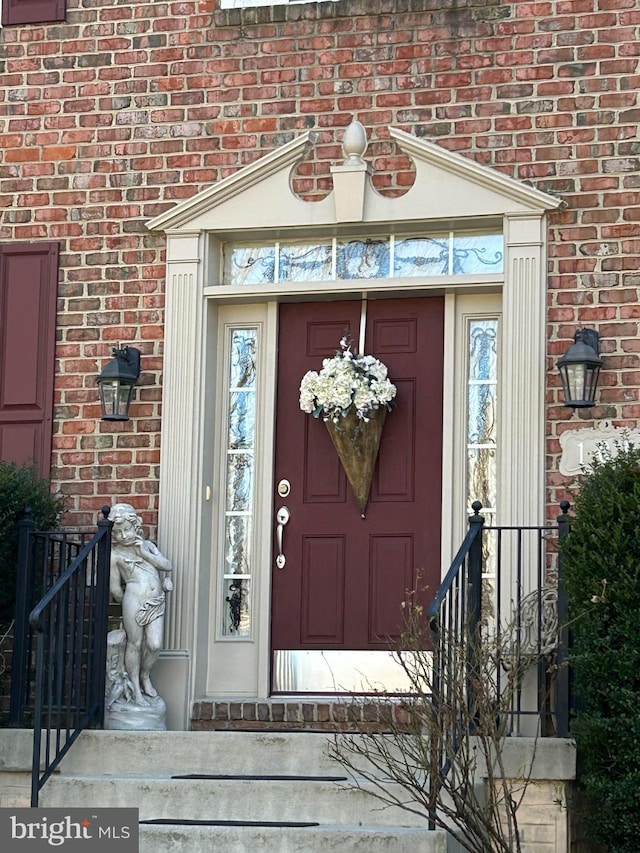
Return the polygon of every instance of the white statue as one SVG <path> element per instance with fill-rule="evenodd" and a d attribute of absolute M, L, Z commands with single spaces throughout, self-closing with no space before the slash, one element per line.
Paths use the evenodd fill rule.
<path fill-rule="evenodd" d="M 109 713 L 117 702 L 133 703 L 134 699 L 133 687 L 125 668 L 124 661 L 124 653 L 126 646 L 126 635 L 124 629 L 120 628 L 109 632 L 107 636 L 107 656 L 106 675 L 105 708 Z"/>
<path fill-rule="evenodd" d="M 123 502 L 112 506 L 109 518 L 113 523 L 110 574 L 110 591 L 114 600 L 122 604 L 122 617 L 126 641 L 124 656 L 124 667 L 127 680 L 120 683 L 118 699 L 131 699 L 136 706 L 149 707 L 158 695 L 150 680 L 150 672 L 162 647 L 165 606 L 165 592 L 174 589 L 170 577 L 161 578 L 159 574 L 172 572 L 171 562 L 164 557 L 155 545 L 143 537 L 141 520 L 132 506 Z M 116 684 L 112 677 L 114 689 Z"/>

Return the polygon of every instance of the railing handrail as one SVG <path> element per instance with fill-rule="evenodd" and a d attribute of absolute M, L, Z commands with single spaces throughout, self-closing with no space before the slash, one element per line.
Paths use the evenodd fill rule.
<path fill-rule="evenodd" d="M 29 617 L 29 624 L 37 636 L 37 657 L 35 687 L 34 735 L 31 788 L 31 807 L 37 807 L 41 789 L 82 732 L 94 722 L 103 725 L 109 585 L 109 566 L 111 523 L 107 517 L 111 508 L 104 506 L 102 512 L 104 517 L 98 523 L 98 529 L 32 610 Z M 51 624 L 47 630 L 43 620 L 51 608 L 56 619 L 53 634 Z M 83 577 L 93 554 L 92 574 L 89 584 Z M 76 675 L 78 653 L 80 666 L 85 671 L 84 694 L 82 676 Z M 41 769 L 43 731 L 45 731 L 44 761 Z M 63 674 L 68 666 L 71 671 L 71 684 Z M 43 722 L 46 707 L 48 714 L 47 723 Z M 89 590 L 88 598 L 78 591 Z M 64 727 L 62 721 L 64 713 L 67 717 Z M 84 628 L 86 617 L 89 621 L 88 628 Z M 72 587 L 77 578 L 80 586 Z M 50 720 L 55 714 L 55 726 Z M 48 639 L 50 648 L 44 648 Z"/>
<path fill-rule="evenodd" d="M 544 525 L 489 525 L 481 523 L 474 523 L 481 507 L 478 506 L 478 511 L 469 518 L 470 524 L 468 531 L 436 593 L 427 610 L 427 616 L 429 620 L 433 619 L 437 614 L 444 599 L 448 593 L 464 565 L 464 561 L 468 556 L 476 538 L 482 530 L 489 532 L 496 531 L 561 531 L 563 515 L 555 522 L 549 522 Z"/>
<path fill-rule="evenodd" d="M 106 531 L 105 527 L 99 526 L 89 542 L 84 545 L 82 549 L 67 568 L 59 577 L 31 611 L 29 617 L 29 623 L 32 629 L 40 633 L 44 630 L 42 623 L 42 616 L 45 610 L 62 589 L 70 582 L 70 580 L 105 535 Z"/>
<path fill-rule="evenodd" d="M 29 619 L 32 609 L 59 577 L 59 572 L 69 565 L 95 532 L 96 528 L 64 528 L 53 530 L 36 530 L 31 508 L 26 506 L 17 524 L 18 534 L 17 569 L 18 579 L 16 596 L 9 724 L 15 728 L 25 725 L 25 713 L 29 706 L 33 707 L 32 684 L 33 668 L 35 664 L 35 642 L 37 635 L 30 626 Z"/>
<path fill-rule="evenodd" d="M 437 616 L 439 610 L 446 596 L 450 591 L 454 581 L 461 570 L 475 540 L 483 527 L 479 524 L 475 524 L 470 527 L 447 573 L 441 583 L 435 596 L 427 610 L 427 616 L 430 621 Z"/>

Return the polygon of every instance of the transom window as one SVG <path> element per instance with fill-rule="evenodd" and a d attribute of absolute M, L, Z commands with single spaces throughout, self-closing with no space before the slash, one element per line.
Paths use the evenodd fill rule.
<path fill-rule="evenodd" d="M 504 271 L 503 235 L 498 233 L 471 234 L 450 231 L 428 236 L 419 235 L 398 237 L 392 234 L 374 238 L 331 238 L 320 241 L 277 241 L 262 244 L 228 243 L 223 246 L 224 284 L 240 286 L 245 285 L 276 284 L 284 282 L 312 282 L 336 280 L 425 277 L 489 273 L 500 274 Z"/>

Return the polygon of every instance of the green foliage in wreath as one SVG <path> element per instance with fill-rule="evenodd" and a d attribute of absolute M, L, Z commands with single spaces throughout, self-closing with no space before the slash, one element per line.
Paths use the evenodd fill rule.
<path fill-rule="evenodd" d="M 620 445 L 614 455 L 605 453 L 592 464 L 576 499 L 571 533 L 563 544 L 564 564 L 564 583 L 568 596 L 570 625 L 573 636 L 572 662 L 579 708 L 573 727 L 577 745 L 579 782 L 589 804 L 588 814 L 589 836 L 593 841 L 605 844 L 609 853 L 638 853 L 640 837 L 640 811 L 638 807 L 640 786 L 640 449 Z"/>
<path fill-rule="evenodd" d="M 27 465 L 20 466 L 0 460 L 0 624 L 9 624 L 14 614 L 16 586 L 16 572 L 18 537 L 17 523 L 25 507 L 30 507 L 37 530 L 49 530 L 58 527 L 64 507 L 64 498 L 60 495 L 52 494 L 49 481 L 40 477 L 39 473 L 33 466 Z"/>

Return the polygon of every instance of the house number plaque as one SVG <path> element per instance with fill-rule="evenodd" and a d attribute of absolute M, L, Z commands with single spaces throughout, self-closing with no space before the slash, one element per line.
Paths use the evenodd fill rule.
<path fill-rule="evenodd" d="M 606 424 L 600 429 L 589 429 L 567 430 L 560 437 L 560 443 L 562 450 L 562 454 L 559 467 L 560 473 L 566 476 L 574 476 L 584 473 L 590 462 L 596 457 L 601 461 L 610 456 L 615 456 L 619 448 L 629 447 L 629 445 L 640 446 L 640 432 L 636 430 L 622 430 Z"/>

